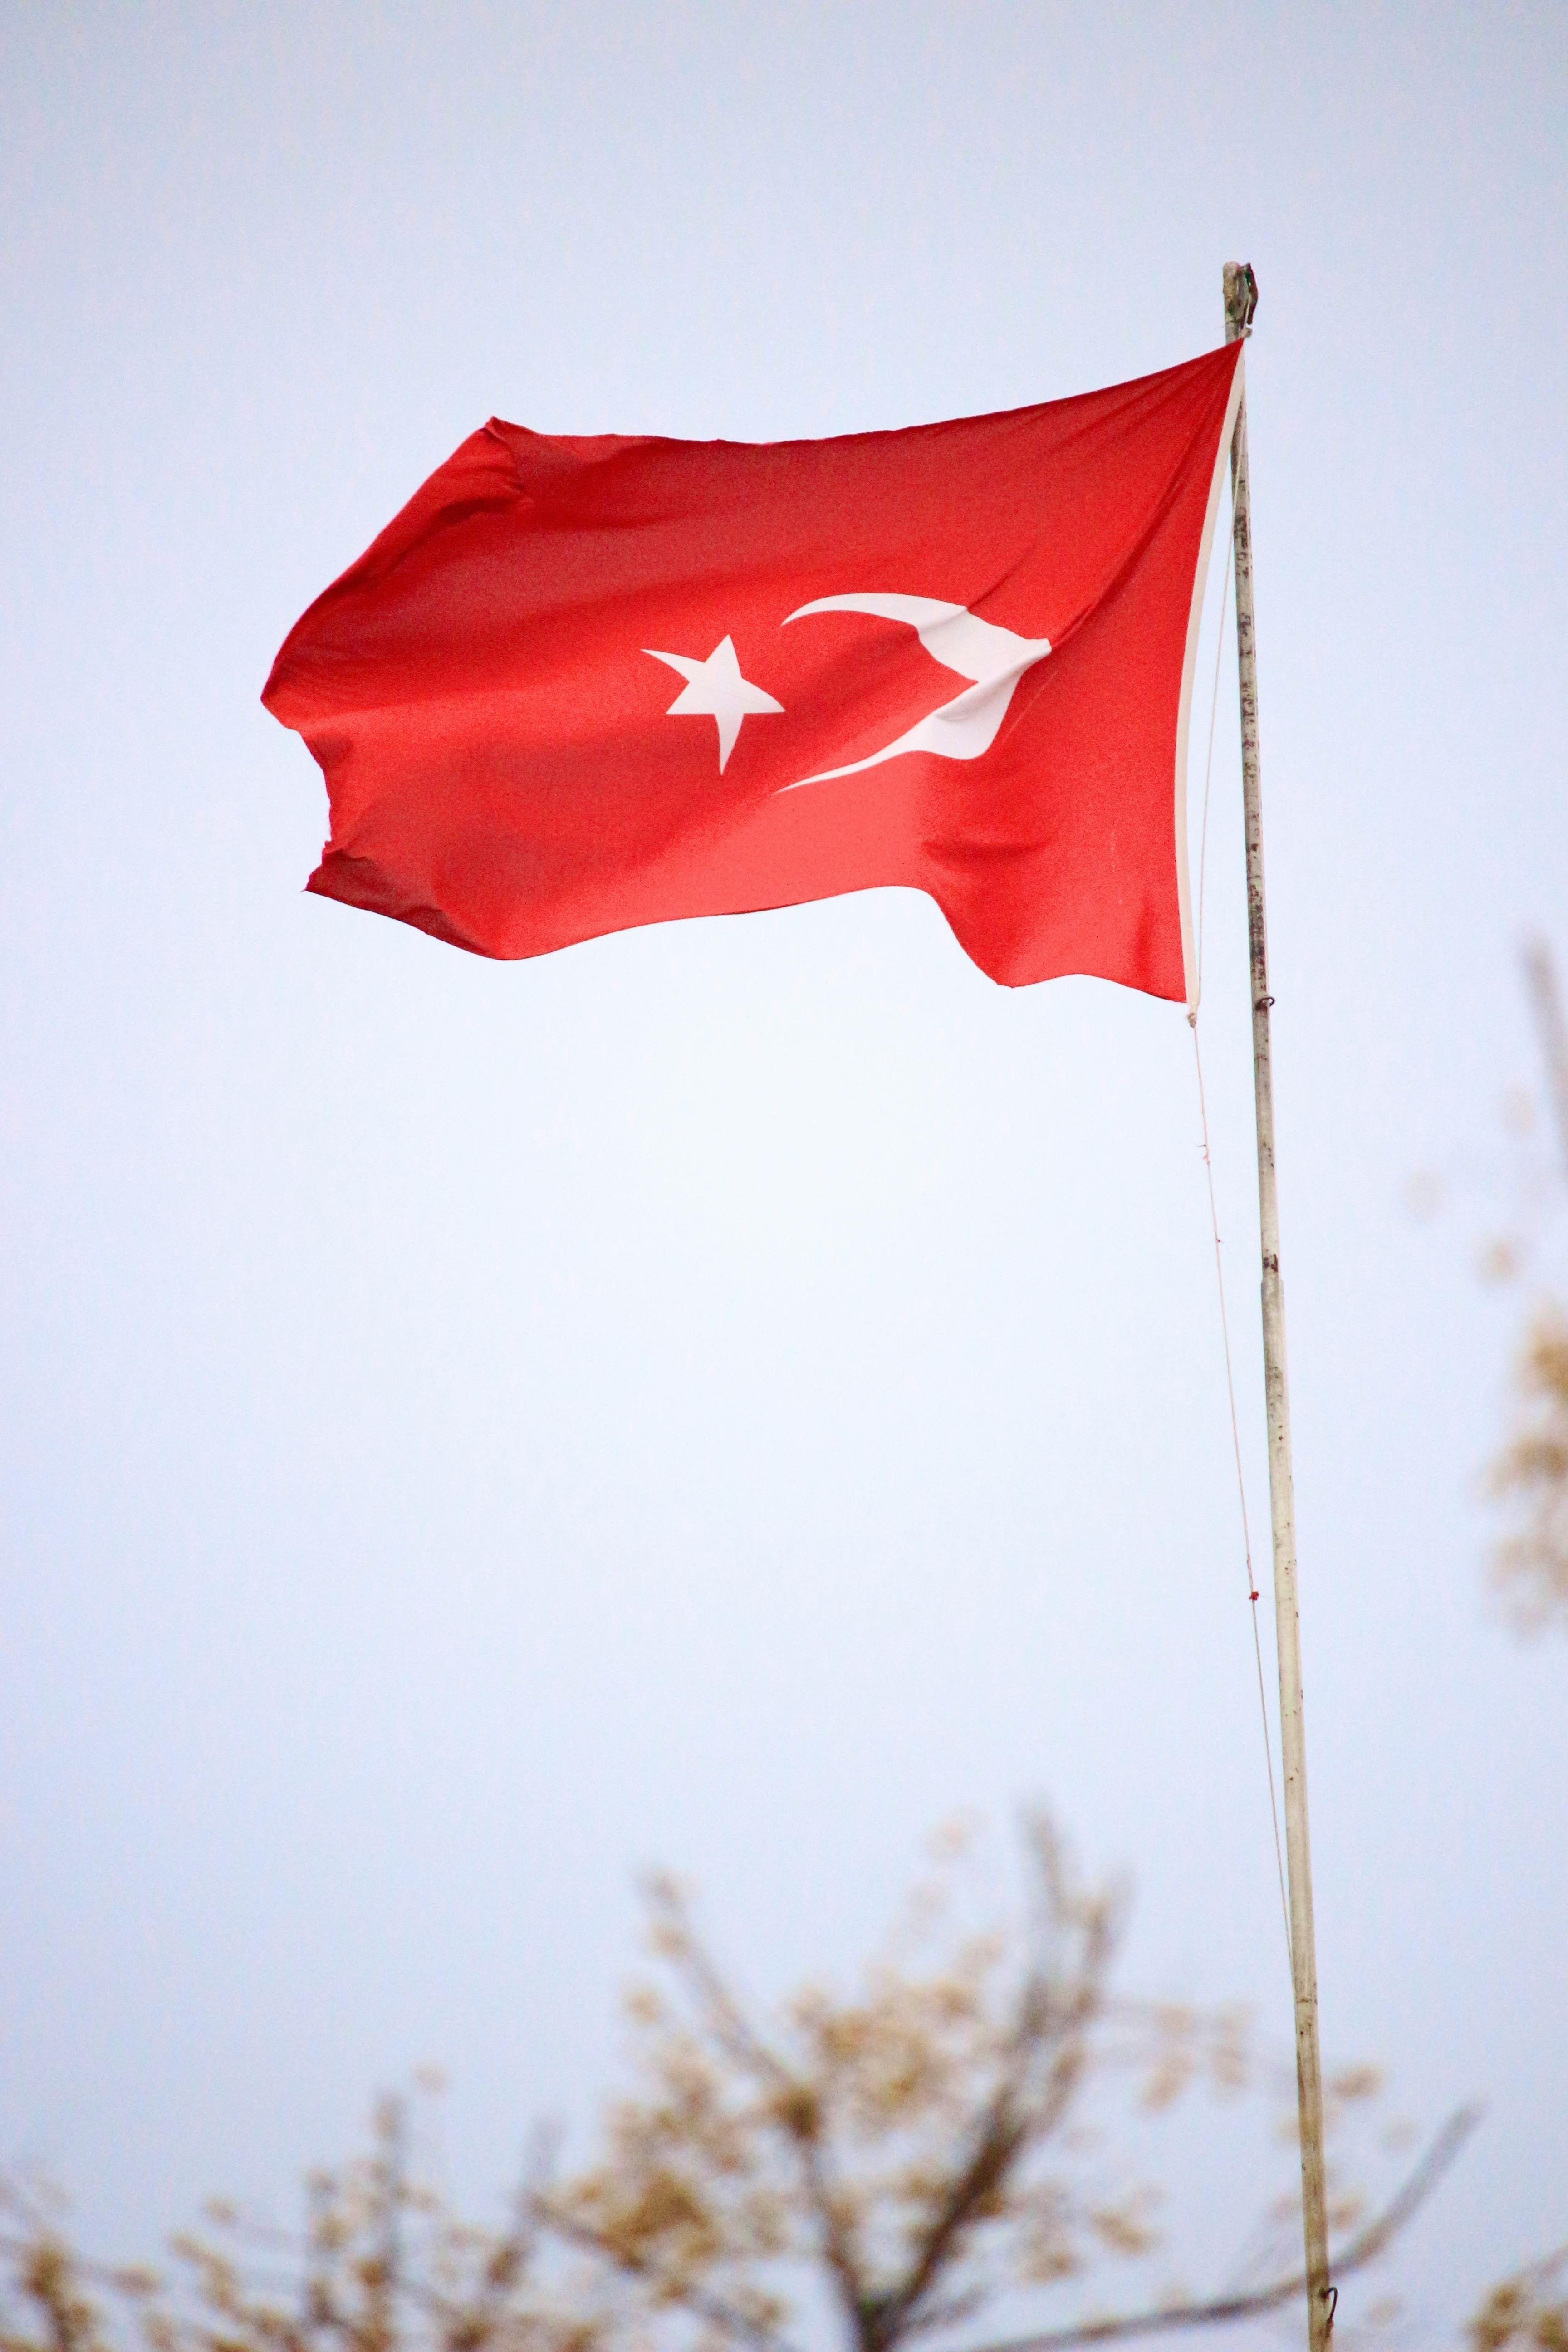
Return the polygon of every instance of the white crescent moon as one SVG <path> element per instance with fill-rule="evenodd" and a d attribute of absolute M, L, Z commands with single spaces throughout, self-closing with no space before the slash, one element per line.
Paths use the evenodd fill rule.
<path fill-rule="evenodd" d="M 845 611 L 900 622 L 914 627 L 923 646 L 940 664 L 973 682 L 966 689 L 926 716 L 886 748 L 860 760 L 815 774 L 779 790 L 785 791 L 867 770 L 908 751 L 927 751 L 948 758 L 973 760 L 991 749 L 1020 677 L 1052 650 L 1047 639 L 1031 640 L 978 617 L 963 605 L 912 594 L 854 593 L 816 599 L 788 615 L 784 625 L 816 613 Z"/>

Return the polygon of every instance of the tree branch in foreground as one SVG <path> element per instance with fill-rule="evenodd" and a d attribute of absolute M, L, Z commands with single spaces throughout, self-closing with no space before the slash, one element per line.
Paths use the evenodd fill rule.
<path fill-rule="evenodd" d="M 552 2203 L 547 2196 L 535 2194 L 531 2208 L 540 2224 L 564 2242 L 601 2256 L 619 2269 L 641 2280 L 672 2303 L 679 2304 L 722 2335 L 727 2334 L 752 2345 L 754 2352 L 798 2352 L 791 2339 L 732 2302 L 688 2283 L 669 2284 L 655 2260 L 609 2239 L 584 2219 Z"/>
<path fill-rule="evenodd" d="M 1144 2313 L 1087 2321 L 1068 2326 L 972 2348 L 973 2352 L 1068 2352 L 1068 2348 L 1258 2317 L 1301 2297 L 1306 2292 L 1305 2273 L 1299 2273 L 1266 2287 L 1203 2303 L 1173 2305 Z M 1480 2120 L 1482 2109 L 1472 2106 L 1457 2111 L 1446 2123 L 1391 2203 L 1349 2242 L 1330 2265 L 1337 2280 L 1363 2267 L 1382 2252 L 1432 2193 Z"/>

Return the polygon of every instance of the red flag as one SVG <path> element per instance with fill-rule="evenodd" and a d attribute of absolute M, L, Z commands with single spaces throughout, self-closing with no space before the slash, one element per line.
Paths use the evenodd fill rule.
<path fill-rule="evenodd" d="M 496 419 L 468 439 L 288 635 L 262 698 L 315 753 L 329 784 L 331 835 L 309 887 L 494 957 L 523 957 L 639 923 L 772 908 L 888 884 L 926 890 L 980 968 L 1006 984 L 1090 972 L 1178 1001 L 1190 992 L 1184 804 L 1186 715 L 1211 530 L 1240 380 L 1238 343 L 1174 369 L 1080 398 L 909 430 L 771 446 L 542 436 Z"/>

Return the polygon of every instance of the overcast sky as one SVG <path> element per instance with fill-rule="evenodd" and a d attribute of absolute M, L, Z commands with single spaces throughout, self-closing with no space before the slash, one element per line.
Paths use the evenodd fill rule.
<path fill-rule="evenodd" d="M 300 610 L 492 412 L 544 429 L 746 438 L 902 425 L 1080 392 L 1219 341 L 1221 263 L 1252 259 L 1262 285 L 1248 358 L 1286 1279 L 1296 1434 L 1324 2042 L 1391 2070 L 1394 2105 L 1426 2124 L 1474 2094 L 1487 2125 L 1393 2269 L 1427 2342 L 1568 2225 L 1568 1644 L 1521 1646 L 1485 1597 L 1480 1475 L 1522 1306 L 1477 1282 L 1472 1244 L 1507 1208 L 1495 1105 L 1533 1052 L 1516 966 L 1540 928 L 1568 951 L 1568 826 L 1563 823 L 1567 16 L 1560 6 L 10 6 L 2 21 L 5 1160 L 4 1626 L 0 1626 L 0 2155 L 45 2162 L 73 2192 L 84 2236 L 139 2254 L 220 2188 L 284 2205 L 303 2165 L 341 2152 L 369 2098 L 431 2060 L 450 2075 L 447 2132 L 456 2185 L 479 2208 L 505 2186 L 526 2126 L 542 2111 L 586 2128 L 616 2063 L 614 1995 L 637 1954 L 636 1872 L 651 1861 L 688 1873 L 723 1951 L 750 1983 L 844 1972 L 876 1938 L 924 1834 L 977 1807 L 1005 1830 L 1020 1799 L 1048 1796 L 1095 1870 L 1126 1869 L 1138 1889 L 1124 1979 L 1150 1991 L 1251 2003 L 1283 2047 L 1289 2032 L 1189 1037 L 1179 1010 L 1097 982 L 1005 992 L 985 981 L 926 899 L 896 891 L 489 964 L 300 891 L 325 830 L 324 793 L 304 748 L 257 700 Z M 1255 1526 L 1265 1528 L 1235 681 L 1226 674 L 1215 753 L 1203 1022 Z M 1194 2128 L 1208 2234 L 1182 2265 L 1191 2285 L 1245 2233 L 1254 2185 L 1220 2116 Z M 1402 1203 L 1426 1167 L 1458 1171 L 1446 1218 L 1425 1226 Z"/>

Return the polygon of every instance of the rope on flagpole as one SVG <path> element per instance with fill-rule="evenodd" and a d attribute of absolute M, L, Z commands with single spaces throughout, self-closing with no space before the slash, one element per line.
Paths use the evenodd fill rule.
<path fill-rule="evenodd" d="M 1289 1915 L 1258 1611 L 1259 1596 L 1254 1569 L 1223 1267 L 1222 1250 L 1198 1028 L 1197 1004 L 1187 1013 L 1193 1039 L 1204 1163 L 1206 1180 L 1227 1396 L 1244 1549 L 1245 1571 L 1251 1617 L 1260 1714 L 1275 1853 L 1288 1965 L 1291 1957 Z M 1202 970 L 1207 830 L 1219 682 L 1234 552 L 1234 539 L 1227 533 L 1229 544 L 1219 612 L 1201 824 L 1195 953 L 1200 1003 Z"/>
<path fill-rule="evenodd" d="M 1192 1027 L 1203 1142 L 1202 1149 L 1207 1182 L 1227 1392 L 1244 1543 L 1245 1567 L 1250 1608 L 1263 1739 L 1288 1968 L 1291 1953 L 1289 1921 L 1279 1820 L 1258 1612 L 1259 1593 L 1256 1588 L 1243 1469 L 1214 1179 L 1199 1042 L 1195 1017 Z"/>

